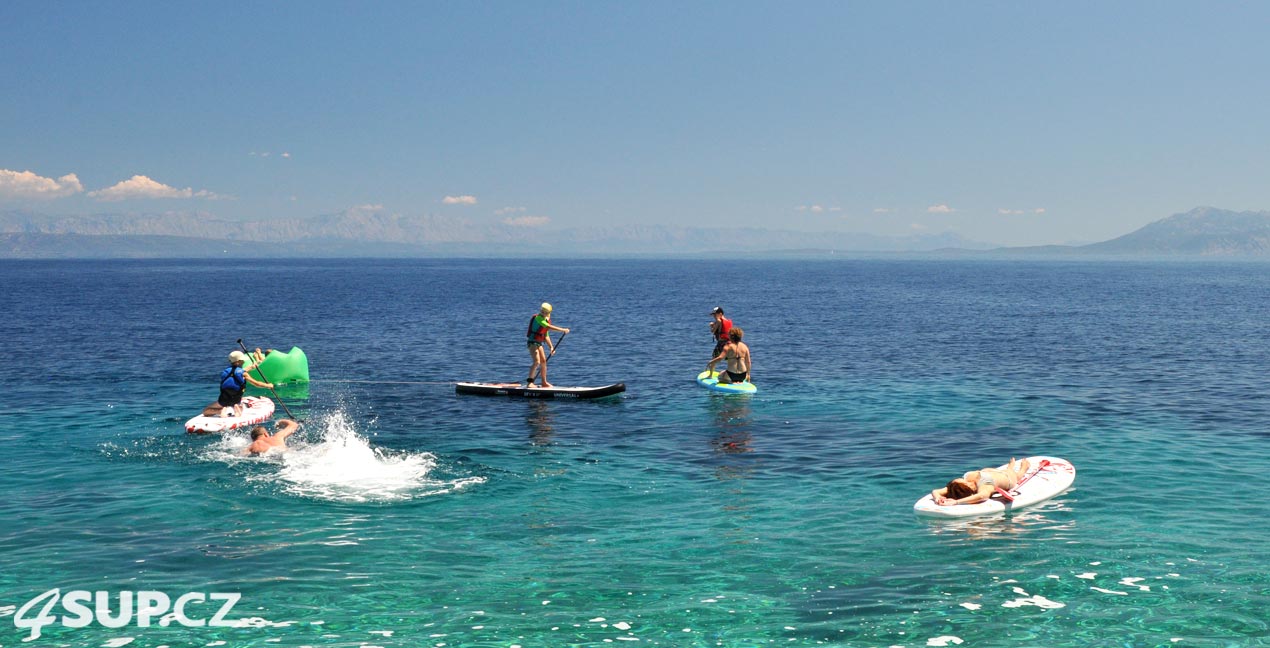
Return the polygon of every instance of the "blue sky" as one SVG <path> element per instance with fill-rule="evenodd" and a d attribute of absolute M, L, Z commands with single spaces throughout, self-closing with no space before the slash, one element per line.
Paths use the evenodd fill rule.
<path fill-rule="evenodd" d="M 550 228 L 595 225 L 736 226 L 896 235 L 955 231 L 969 238 L 1011 245 L 1103 240 L 1195 206 L 1270 210 L 1270 46 L 1265 45 L 1270 3 L 1176 2 L 838 2 L 784 3 L 577 2 L 329 3 L 0 3 L 0 207 L 55 213 L 202 211 L 229 220 L 316 216 L 362 206 Z"/>

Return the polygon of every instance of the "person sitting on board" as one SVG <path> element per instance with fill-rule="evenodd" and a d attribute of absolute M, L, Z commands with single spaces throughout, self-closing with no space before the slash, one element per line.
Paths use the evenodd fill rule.
<path fill-rule="evenodd" d="M 244 454 L 251 456 L 259 456 L 272 449 L 287 450 L 285 439 L 298 430 L 299 425 L 296 421 L 288 419 L 280 419 L 275 423 L 276 431 L 271 435 L 264 426 L 258 426 L 252 429 L 251 434 L 252 443 L 244 450 Z"/>
<path fill-rule="evenodd" d="M 729 332 L 729 341 L 722 349 L 707 365 L 707 371 L 712 372 L 716 363 L 722 360 L 726 362 L 726 369 L 718 375 L 718 384 L 727 384 L 745 382 L 750 380 L 751 361 L 750 351 L 747 345 L 742 342 L 744 332 L 740 327 L 732 326 Z"/>
<path fill-rule="evenodd" d="M 527 345 L 529 353 L 533 359 L 526 382 L 528 387 L 532 387 L 536 371 L 541 370 L 540 379 L 541 387 L 546 388 L 552 387 L 547 378 L 547 353 L 543 347 L 545 342 L 554 352 L 554 344 L 549 335 L 550 331 L 557 331 L 567 334 L 570 329 L 554 326 L 550 321 L 553 308 L 551 304 L 544 302 L 541 306 L 539 312 L 531 317 L 527 332 Z"/>
<path fill-rule="evenodd" d="M 1019 484 L 1028 471 L 1030 464 L 1026 458 L 1021 461 L 1012 458 L 1005 468 L 985 468 L 965 473 L 962 477 L 951 480 L 945 487 L 932 491 L 931 495 L 936 504 L 943 506 L 980 503 L 988 500 L 999 490 L 1007 493 Z"/>
<path fill-rule="evenodd" d="M 241 416 L 243 409 L 242 400 L 247 383 L 263 388 L 273 388 L 272 383 L 260 382 L 252 377 L 247 372 L 256 365 L 245 366 L 250 359 L 247 354 L 236 349 L 229 356 L 230 366 L 222 371 L 220 395 L 217 402 L 223 408 L 222 415 Z"/>
<path fill-rule="evenodd" d="M 724 316 L 724 311 L 720 306 L 716 306 L 712 312 L 714 320 L 709 325 L 712 333 L 716 340 L 716 344 L 711 357 L 717 357 L 721 353 L 723 348 L 729 341 L 729 332 L 733 325 L 732 321 Z"/>

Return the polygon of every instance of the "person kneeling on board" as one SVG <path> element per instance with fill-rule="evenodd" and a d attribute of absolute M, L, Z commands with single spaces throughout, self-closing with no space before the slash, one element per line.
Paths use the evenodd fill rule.
<path fill-rule="evenodd" d="M 742 342 L 744 332 L 740 327 L 732 326 L 728 332 L 729 340 L 718 355 L 708 362 L 706 371 L 713 371 L 716 363 L 720 361 L 726 361 L 726 369 L 718 375 L 719 384 L 741 383 L 750 380 L 751 360 L 750 351 L 747 345 Z"/>
<path fill-rule="evenodd" d="M 962 477 L 951 480 L 945 487 L 932 491 L 931 495 L 936 504 L 943 506 L 963 504 L 974 504 L 988 500 L 999 490 L 1007 492 L 1016 487 L 1028 471 L 1030 464 L 1026 458 L 1021 461 L 1012 458 L 1004 469 L 994 468 L 985 468 L 965 473 Z"/>
<path fill-rule="evenodd" d="M 247 382 L 259 388 L 273 388 L 271 383 L 256 381 L 247 372 L 256 365 L 244 366 L 250 359 L 247 354 L 236 349 L 229 356 L 230 366 L 223 370 L 220 377 L 221 383 L 220 395 L 217 402 L 224 409 L 221 416 L 241 416 L 243 409 L 242 400 Z"/>
<path fill-rule="evenodd" d="M 259 456 L 272 449 L 287 450 L 285 439 L 298 430 L 299 425 L 296 421 L 288 419 L 281 419 L 276 422 L 276 431 L 271 435 L 264 426 L 257 426 L 251 430 L 251 444 L 244 450 L 244 454 L 251 456 Z"/>
<path fill-rule="evenodd" d="M 531 365 L 526 383 L 528 387 L 532 387 L 536 371 L 540 369 L 540 383 L 543 388 L 553 387 L 547 379 L 547 354 L 543 347 L 544 342 L 554 351 L 554 344 L 549 336 L 550 331 L 557 331 L 567 334 L 570 329 L 554 326 L 551 322 L 552 304 L 543 302 L 539 312 L 531 317 L 527 332 L 527 348 L 533 360 Z"/>

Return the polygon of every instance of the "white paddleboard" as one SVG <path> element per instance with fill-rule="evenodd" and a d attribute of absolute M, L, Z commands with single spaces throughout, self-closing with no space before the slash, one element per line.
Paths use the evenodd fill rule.
<path fill-rule="evenodd" d="M 273 414 L 275 407 L 274 403 L 268 398 L 247 396 L 242 399 L 243 411 L 241 415 L 228 417 L 199 415 L 187 421 L 185 425 L 187 432 L 194 433 L 214 433 L 262 423 L 270 418 Z"/>
<path fill-rule="evenodd" d="M 954 518 L 986 515 L 1024 508 L 1050 499 L 1067 490 L 1073 484 L 1076 474 L 1074 466 L 1064 459 L 1045 456 L 1027 457 L 1030 467 L 1020 485 L 1010 492 L 1013 497 L 1012 501 L 998 493 L 988 500 L 979 503 L 942 506 L 936 504 L 929 493 L 915 503 L 914 510 L 919 515 Z"/>

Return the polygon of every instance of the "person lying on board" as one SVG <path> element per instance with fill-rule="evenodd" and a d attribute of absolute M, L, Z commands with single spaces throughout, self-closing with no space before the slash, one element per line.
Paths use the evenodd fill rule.
<path fill-rule="evenodd" d="M 296 421 L 288 419 L 280 419 L 275 424 L 276 431 L 271 435 L 264 426 L 257 426 L 251 430 L 251 444 L 244 450 L 244 454 L 251 456 L 259 456 L 273 449 L 287 450 L 285 439 L 298 430 L 299 425 Z"/>
<path fill-rule="evenodd" d="M 943 506 L 963 504 L 974 504 L 988 500 L 1000 489 L 1007 492 L 1016 487 L 1028 471 L 1030 464 L 1026 458 L 1021 461 L 1012 458 L 1005 468 L 985 468 L 965 473 L 962 477 L 951 480 L 945 487 L 932 491 L 931 495 L 936 504 Z"/>
<path fill-rule="evenodd" d="M 273 384 L 259 381 L 251 377 L 247 372 L 256 365 L 246 365 L 251 360 L 247 354 L 236 349 L 229 356 L 230 365 L 220 373 L 220 395 L 217 402 L 224 410 L 221 415 L 241 416 L 243 409 L 242 400 L 247 383 L 262 388 L 272 388 Z"/>
<path fill-rule="evenodd" d="M 533 387 L 533 382 L 537 370 L 541 370 L 540 379 L 541 387 L 545 388 L 552 387 L 547 378 L 547 353 L 542 346 L 546 343 L 554 353 L 554 344 L 549 336 L 550 331 L 557 331 L 567 334 L 569 329 L 556 326 L 551 323 L 551 315 L 553 308 L 551 304 L 543 302 L 539 312 L 531 317 L 527 332 L 527 348 L 532 358 L 532 362 L 527 380 L 527 387 Z"/>
<path fill-rule="evenodd" d="M 727 384 L 744 382 L 750 380 L 751 363 L 750 350 L 746 344 L 742 342 L 744 332 L 739 326 L 732 326 L 729 331 L 729 342 L 724 346 L 719 354 L 707 363 L 707 371 L 712 372 L 716 363 L 720 361 L 726 361 L 726 369 L 718 375 L 718 384 Z"/>

